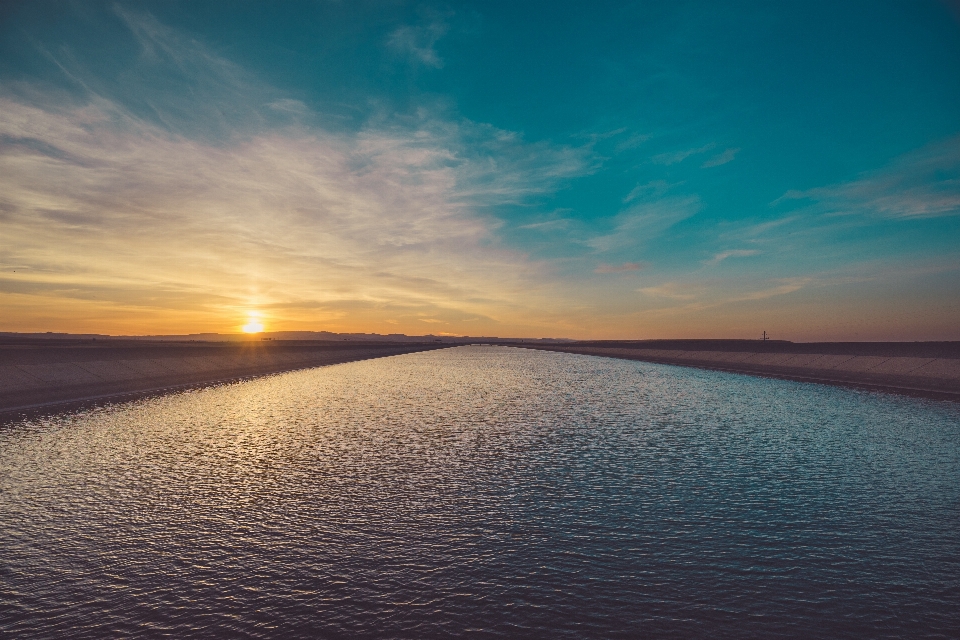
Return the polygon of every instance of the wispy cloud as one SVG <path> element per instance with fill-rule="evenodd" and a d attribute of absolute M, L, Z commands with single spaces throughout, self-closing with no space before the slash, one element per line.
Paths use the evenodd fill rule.
<path fill-rule="evenodd" d="M 163 24 L 149 13 L 128 8 L 118 4 L 113 8 L 140 47 L 140 56 L 128 63 L 120 83 L 90 74 L 82 65 L 74 65 L 56 60 L 61 69 L 86 90 L 86 100 L 117 118 L 145 119 L 168 130 L 196 137 L 228 137 L 241 128 L 252 131 L 265 126 L 269 121 L 290 116 L 297 108 L 294 100 L 279 95 L 268 85 L 234 62 L 215 53 L 193 36 Z M 269 109 L 260 108 L 272 102 Z"/>
<path fill-rule="evenodd" d="M 69 103 L 35 85 L 18 92 L 6 87 L 0 98 L 0 199 L 2 266 L 20 265 L 0 283 L 8 322 L 13 314 L 68 313 L 96 322 L 128 323 L 143 330 L 230 329 L 233 318 L 256 306 L 289 328 L 367 328 L 386 316 L 414 327 L 420 313 L 441 323 L 462 317 L 485 318 L 486 326 L 521 323 L 552 314 L 538 292 L 550 283 L 546 268 L 521 253 L 503 247 L 496 236 L 499 221 L 488 213 L 494 204 L 515 203 L 556 188 L 560 181 L 590 170 L 585 150 L 525 141 L 519 135 L 490 126 L 422 111 L 418 118 L 375 123 L 350 133 L 317 127 L 307 107 L 244 75 L 194 42 L 159 25 L 149 17 L 125 16 L 149 56 L 163 66 L 191 70 L 189 78 L 214 78 L 202 93 L 203 109 L 222 110 L 216 120 L 232 133 L 212 140 L 192 134 L 197 123 L 180 122 L 175 115 L 191 108 L 188 97 L 149 113 L 93 90 Z M 295 121 L 270 122 L 264 114 L 279 110 L 305 116 Z"/>
<path fill-rule="evenodd" d="M 758 290 L 749 292 L 726 299 L 720 304 L 727 304 L 736 302 L 760 300 L 764 299 L 789 294 L 798 291 L 806 286 L 813 281 L 813 277 L 794 277 L 780 279 L 771 286 Z"/>
<path fill-rule="evenodd" d="M 882 169 L 864 175 L 855 181 L 803 191 L 790 190 L 771 204 L 775 206 L 799 200 L 819 212 L 850 215 L 861 214 L 898 219 L 940 217 L 960 214 L 960 137 L 954 137 L 903 156 Z"/>
<path fill-rule="evenodd" d="M 696 214 L 700 208 L 700 200 L 695 196 L 663 198 L 653 202 L 640 204 L 629 208 L 617 215 L 614 220 L 614 228 L 612 232 L 595 236 L 586 240 L 586 244 L 599 252 L 613 251 L 629 247 L 637 247 L 657 237 L 675 224 Z"/>
<path fill-rule="evenodd" d="M 703 168 L 709 168 L 723 165 L 733 161 L 740 150 L 740 148 L 729 148 L 704 162 L 701 166 Z"/>
<path fill-rule="evenodd" d="M 732 257 L 747 257 L 756 255 L 760 253 L 759 250 L 728 250 L 716 254 L 709 260 L 703 263 L 712 266 L 718 265 L 725 260 Z"/>
<path fill-rule="evenodd" d="M 625 204 L 631 202 L 636 199 L 641 197 L 654 198 L 660 198 L 669 190 L 672 185 L 663 180 L 657 180 L 642 184 L 638 184 L 621 200 Z"/>
<path fill-rule="evenodd" d="M 285 99 L 281 98 L 267 104 L 267 106 L 277 111 L 300 115 L 307 113 L 308 111 L 306 106 L 302 101 L 290 99 Z"/>
<path fill-rule="evenodd" d="M 572 220 L 568 218 L 559 218 L 557 219 L 549 220 L 521 225 L 517 228 L 528 230 L 534 230 L 544 232 L 562 231 L 571 227 Z"/>
<path fill-rule="evenodd" d="M 426 66 L 439 69 L 443 67 L 444 63 L 435 49 L 435 44 L 448 32 L 448 24 L 438 16 L 433 16 L 426 23 L 419 25 L 404 25 L 394 30 L 388 38 L 387 43 L 388 47 L 414 61 Z"/>
<path fill-rule="evenodd" d="M 696 299 L 697 295 L 701 288 L 697 285 L 692 285 L 676 282 L 668 282 L 656 286 L 640 287 L 637 291 L 651 297 L 664 298 L 675 300 L 687 301 Z"/>
<path fill-rule="evenodd" d="M 637 134 L 635 133 L 616 144 L 615 149 L 616 152 L 621 152 L 637 148 L 650 139 L 652 137 L 647 134 Z"/>
<path fill-rule="evenodd" d="M 737 283 L 735 286 L 717 281 L 671 281 L 654 286 L 642 287 L 636 290 L 649 297 L 669 299 L 683 303 L 680 309 L 688 311 L 698 311 L 741 302 L 756 301 L 797 292 L 816 280 L 812 277 L 803 276 Z"/>
<path fill-rule="evenodd" d="M 671 165 L 679 163 L 691 156 L 701 154 L 711 150 L 716 146 L 713 142 L 700 147 L 688 149 L 679 151 L 664 153 L 653 156 L 652 161 L 656 164 L 667 165 Z"/>
<path fill-rule="evenodd" d="M 770 220 L 758 223 L 751 223 L 744 227 L 740 227 L 737 233 L 745 238 L 752 239 L 763 236 L 781 227 L 795 223 L 801 220 L 801 216 L 791 215 Z"/>

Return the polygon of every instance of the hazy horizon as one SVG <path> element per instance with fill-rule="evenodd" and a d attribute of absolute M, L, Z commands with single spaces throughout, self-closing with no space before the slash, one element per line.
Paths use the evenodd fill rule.
<path fill-rule="evenodd" d="M 86 2 L 7 2 L 0 10 L 0 331 L 155 335 L 292 331 L 609 339 L 770 337 L 795 341 L 960 340 L 960 9 L 952 2 L 743 3 L 723 8 L 706 2 L 572 3 L 303 2 L 270 3 Z"/>

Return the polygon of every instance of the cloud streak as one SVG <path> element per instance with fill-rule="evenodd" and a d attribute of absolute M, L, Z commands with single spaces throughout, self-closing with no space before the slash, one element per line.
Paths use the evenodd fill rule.
<path fill-rule="evenodd" d="M 712 266 L 718 265 L 726 259 L 734 257 L 748 257 L 756 255 L 760 253 L 759 250 L 728 250 L 715 254 L 711 260 L 705 262 L 705 264 Z"/>
<path fill-rule="evenodd" d="M 682 162 L 691 156 L 701 154 L 711 150 L 716 146 L 713 142 L 703 146 L 679 151 L 664 153 L 656 155 L 651 159 L 656 164 L 668 166 Z"/>
<path fill-rule="evenodd" d="M 701 168 L 709 168 L 723 165 L 733 161 L 740 150 L 739 148 L 728 148 L 721 153 L 704 162 L 701 166 Z"/>
<path fill-rule="evenodd" d="M 799 276 L 738 283 L 735 287 L 721 285 L 718 281 L 670 281 L 654 286 L 642 287 L 636 290 L 648 297 L 666 299 L 683 303 L 679 308 L 668 307 L 659 311 L 700 311 L 743 302 L 759 301 L 796 292 L 815 282 L 815 277 Z"/>
<path fill-rule="evenodd" d="M 960 137 L 955 137 L 903 156 L 880 170 L 865 174 L 856 181 L 802 191 L 789 191 L 775 201 L 773 205 L 784 205 L 794 201 L 806 203 L 819 212 L 846 215 L 866 215 L 894 219 L 915 219 L 960 215 Z"/>
<path fill-rule="evenodd" d="M 672 226 L 696 214 L 701 206 L 699 199 L 695 196 L 666 198 L 652 202 L 639 204 L 626 209 L 614 218 L 614 227 L 611 232 L 586 239 L 585 243 L 599 253 L 619 250 L 629 247 L 638 247 L 661 235 Z"/>
<path fill-rule="evenodd" d="M 660 198 L 669 190 L 672 185 L 663 180 L 656 180 L 643 184 L 638 184 L 623 198 L 622 203 L 627 204 L 641 197 L 654 198 Z"/>

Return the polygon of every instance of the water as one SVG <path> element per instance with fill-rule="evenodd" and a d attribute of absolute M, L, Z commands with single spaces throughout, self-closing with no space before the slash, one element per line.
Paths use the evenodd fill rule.
<path fill-rule="evenodd" d="M 623 637 L 800 638 L 960 637 L 960 407 L 954 404 L 653 364 L 497 347 L 464 347 L 309 370 L 8 425 L 0 430 L 0 634 L 28 638 L 177 637 Z"/>

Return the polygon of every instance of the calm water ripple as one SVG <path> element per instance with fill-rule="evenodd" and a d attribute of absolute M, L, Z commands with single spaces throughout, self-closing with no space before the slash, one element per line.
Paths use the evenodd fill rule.
<path fill-rule="evenodd" d="M 960 637 L 960 408 L 954 404 L 645 363 L 497 347 L 465 347 L 326 367 L 17 423 L 0 429 L 0 633 L 29 638 L 176 637 L 550 637 L 708 637 L 713 638 Z"/>

